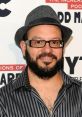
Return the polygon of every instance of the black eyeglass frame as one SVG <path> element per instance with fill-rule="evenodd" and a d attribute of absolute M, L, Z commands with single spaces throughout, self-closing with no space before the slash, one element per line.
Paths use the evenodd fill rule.
<path fill-rule="evenodd" d="M 35 48 L 41 48 L 45 47 L 46 43 L 49 43 L 49 46 L 52 48 L 63 48 L 64 47 L 64 43 L 63 40 L 58 40 L 60 39 L 55 40 L 48 40 L 50 41 L 42 40 L 37 40 L 34 39 L 30 40 L 26 40 L 25 43 L 29 46 Z M 32 41 L 44 41 L 45 42 L 43 46 L 37 47 L 32 45 Z M 54 42 L 59 41 L 61 46 L 59 47 L 54 47 L 50 45 L 50 42 L 53 42 L 54 41 Z"/>

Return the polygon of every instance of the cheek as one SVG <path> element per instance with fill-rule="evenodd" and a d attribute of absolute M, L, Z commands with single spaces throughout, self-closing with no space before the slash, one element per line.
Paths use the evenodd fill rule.
<path fill-rule="evenodd" d="M 61 49 L 55 49 L 54 54 L 57 56 L 58 60 L 62 57 L 63 54 L 63 50 Z"/>
<path fill-rule="evenodd" d="M 37 55 L 38 57 L 39 51 L 37 49 L 33 48 L 29 48 L 28 51 L 30 55 L 33 59 L 34 60 L 36 60 Z"/>

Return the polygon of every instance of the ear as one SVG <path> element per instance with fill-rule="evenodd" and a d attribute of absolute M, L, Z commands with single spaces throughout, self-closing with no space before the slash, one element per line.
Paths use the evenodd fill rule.
<path fill-rule="evenodd" d="M 23 54 L 23 56 L 25 56 L 26 46 L 25 42 L 23 41 L 20 42 L 20 47 Z"/>

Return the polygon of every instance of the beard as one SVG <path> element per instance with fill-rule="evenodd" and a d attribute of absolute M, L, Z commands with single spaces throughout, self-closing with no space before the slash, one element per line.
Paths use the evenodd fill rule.
<path fill-rule="evenodd" d="M 47 68 L 43 68 L 38 65 L 36 61 L 34 61 L 27 50 L 26 50 L 24 58 L 26 61 L 27 65 L 31 70 L 34 74 L 36 74 L 39 78 L 47 80 L 45 79 L 49 79 L 55 75 L 56 75 L 57 72 L 63 69 L 63 57 L 57 61 L 57 63 L 51 68 L 50 69 L 46 67 Z M 40 55 L 39 55 L 36 60 L 40 58 L 41 57 L 43 57 L 48 56 L 54 58 L 52 59 L 56 59 L 58 58 L 54 55 L 49 53 L 50 54 L 44 53 Z M 47 65 L 49 63 L 45 63 L 47 67 Z"/>

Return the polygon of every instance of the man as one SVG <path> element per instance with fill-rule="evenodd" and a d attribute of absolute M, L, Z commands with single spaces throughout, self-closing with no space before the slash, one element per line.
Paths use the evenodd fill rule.
<path fill-rule="evenodd" d="M 22 51 L 25 61 L 26 59 L 27 66 L 26 68 L 17 79 L 14 80 L 4 87 L 0 89 L 0 117 L 81 117 L 82 111 L 82 103 L 81 105 L 82 99 L 82 83 L 72 78 L 64 73 L 63 68 L 63 56 L 64 46 L 67 42 L 72 34 L 72 30 L 69 28 L 60 24 L 60 22 L 55 12 L 51 7 L 46 5 L 42 5 L 32 10 L 28 15 L 24 26 L 17 30 L 15 37 L 15 41 L 17 45 Z"/>

